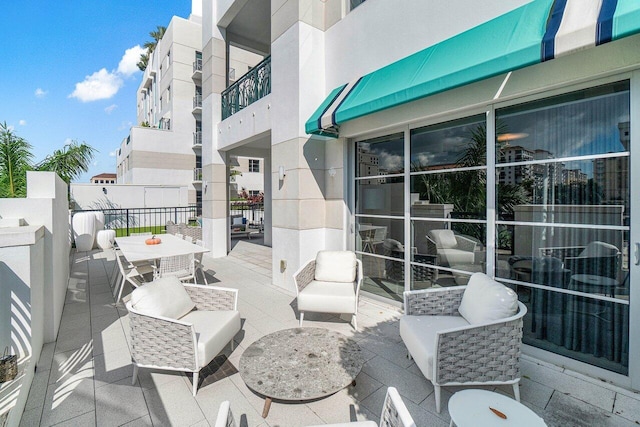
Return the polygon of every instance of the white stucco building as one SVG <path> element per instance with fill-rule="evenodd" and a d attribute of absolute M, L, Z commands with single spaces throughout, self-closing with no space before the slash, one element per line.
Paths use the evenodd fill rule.
<path fill-rule="evenodd" d="M 403 290 L 464 284 L 470 274 L 480 270 L 514 287 L 529 309 L 524 332 L 527 354 L 636 390 L 640 389 L 640 359 L 629 356 L 640 351 L 640 270 L 637 252 L 639 211 L 633 201 L 640 200 L 640 188 L 627 184 L 638 180 L 633 150 L 640 147 L 640 35 L 640 7 L 631 1 L 581 3 L 546 0 L 470 1 L 442 2 L 371 0 L 365 2 L 325 1 L 202 0 L 202 104 L 203 234 L 213 256 L 225 256 L 229 248 L 228 169 L 232 157 L 261 157 L 270 176 L 265 181 L 265 243 L 273 247 L 273 281 L 278 286 L 293 289 L 292 274 L 321 249 L 354 249 L 365 265 L 364 293 L 400 304 Z M 449 262 L 431 231 L 439 229 L 469 236 L 474 243 L 473 254 Z M 264 58 L 242 77 L 231 71 L 232 51 L 238 47 Z M 505 160 L 507 147 L 519 146 L 532 155 Z M 571 171 L 581 179 L 559 180 L 559 170 Z M 366 152 L 368 161 L 357 160 Z"/>
<path fill-rule="evenodd" d="M 168 25 L 165 34 L 150 57 L 137 92 L 137 125 L 131 128 L 130 133 L 122 142 L 117 152 L 117 180 L 118 184 L 157 185 L 187 186 L 189 190 L 189 203 L 197 203 L 201 194 L 201 148 L 202 94 L 201 25 L 201 1 L 194 0 L 189 18 L 173 17 Z"/>

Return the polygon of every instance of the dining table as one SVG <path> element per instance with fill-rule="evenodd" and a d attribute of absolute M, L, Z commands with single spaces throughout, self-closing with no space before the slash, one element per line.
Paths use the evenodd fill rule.
<path fill-rule="evenodd" d="M 149 235 L 118 237 L 115 240 L 124 257 L 131 263 L 136 263 L 144 261 L 151 261 L 165 257 L 193 254 L 200 254 L 210 251 L 203 247 L 184 240 L 171 234 L 163 234 L 157 236 L 162 241 L 158 244 L 147 245 L 145 241 L 151 237 Z"/>

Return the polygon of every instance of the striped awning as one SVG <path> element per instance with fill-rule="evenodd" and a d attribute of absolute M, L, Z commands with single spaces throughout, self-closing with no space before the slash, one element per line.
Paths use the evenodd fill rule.
<path fill-rule="evenodd" d="M 339 124 L 376 112 L 390 108 L 431 95 L 562 56 L 580 50 L 595 46 L 640 32 L 640 0 L 534 0 L 529 3 L 471 29 L 402 59 L 333 90 L 305 124 L 306 133 L 338 137 Z"/>

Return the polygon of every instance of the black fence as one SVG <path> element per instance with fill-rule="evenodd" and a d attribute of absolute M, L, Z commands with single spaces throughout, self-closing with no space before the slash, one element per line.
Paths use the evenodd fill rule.
<path fill-rule="evenodd" d="M 116 237 L 128 236 L 134 233 L 139 233 L 150 232 L 153 234 L 160 234 L 165 233 L 167 220 L 178 224 L 182 223 L 196 225 L 199 221 L 199 216 L 200 208 L 194 204 L 189 206 L 176 207 L 140 208 L 121 208 L 99 209 L 77 210 L 72 211 L 72 216 L 76 213 L 81 212 L 96 211 L 103 212 L 105 216 L 105 228 L 116 230 Z"/>

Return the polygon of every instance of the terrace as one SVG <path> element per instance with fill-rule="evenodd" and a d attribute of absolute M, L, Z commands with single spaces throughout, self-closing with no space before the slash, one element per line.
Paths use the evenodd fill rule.
<path fill-rule="evenodd" d="M 436 415 L 432 384 L 420 373 L 414 362 L 408 359 L 398 331 L 398 319 L 401 313 L 397 308 L 361 298 L 359 308 L 359 331 L 354 331 L 348 322 L 332 315 L 308 314 L 304 325 L 330 329 L 354 338 L 362 348 L 367 361 L 358 377 L 356 384 L 326 398 L 302 404 L 286 404 L 274 402 L 266 420 L 261 417 L 263 400 L 246 387 L 237 370 L 240 356 L 251 343 L 268 333 L 298 326 L 294 294 L 273 286 L 271 275 L 271 249 L 240 240 L 227 257 L 218 259 L 204 258 L 209 283 L 239 289 L 239 309 L 243 322 L 242 330 L 235 338 L 236 346 L 232 352 L 228 346 L 201 374 L 204 378 L 195 398 L 191 395 L 191 375 L 141 369 L 136 384 L 131 386 L 132 367 L 130 358 L 128 313 L 122 302 L 115 303 L 109 284 L 114 261 L 111 251 L 72 252 L 70 277 L 57 341 L 44 345 L 20 425 L 167 425 L 202 426 L 213 425 L 221 402 L 229 399 L 237 424 L 247 426 L 295 426 L 378 419 L 387 386 L 397 388 L 418 426 L 449 426 L 447 402 L 455 388 L 443 388 L 443 412 Z M 638 395 L 579 374 L 522 356 L 521 401 L 543 417 L 549 426 L 589 425 L 633 426 L 640 422 L 640 403 Z M 511 396 L 511 387 L 497 387 L 498 391 Z"/>

